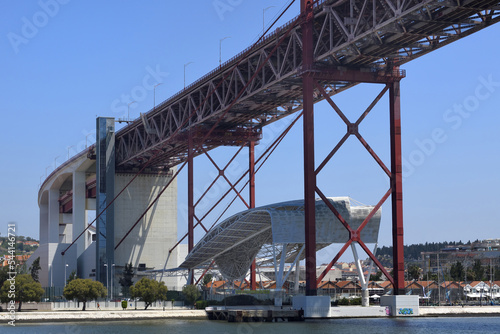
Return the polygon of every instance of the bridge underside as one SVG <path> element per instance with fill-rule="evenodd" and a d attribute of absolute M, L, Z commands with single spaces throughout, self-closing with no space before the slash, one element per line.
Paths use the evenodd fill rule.
<path fill-rule="evenodd" d="M 384 76 L 386 71 L 421 56 L 497 22 L 500 18 L 500 4 L 498 0 L 432 1 L 412 0 L 402 1 L 380 0 L 340 0 L 336 1 L 324 1 L 314 9 L 313 44 L 313 64 L 307 68 L 303 66 L 302 54 L 303 20 L 300 16 L 267 36 L 256 45 L 244 51 L 161 104 L 117 133 L 117 169 L 140 168 L 146 164 L 152 168 L 171 167 L 187 160 L 186 130 L 193 129 L 203 137 L 199 144 L 209 150 L 222 145 L 237 145 L 259 136 L 262 127 L 301 109 L 303 104 L 302 74 L 306 71 L 319 75 L 347 69 Z M 357 84 L 361 80 L 342 79 L 325 76 L 317 81 L 327 93 L 331 96 Z M 325 99 L 321 94 L 314 94 L 314 103 Z"/>

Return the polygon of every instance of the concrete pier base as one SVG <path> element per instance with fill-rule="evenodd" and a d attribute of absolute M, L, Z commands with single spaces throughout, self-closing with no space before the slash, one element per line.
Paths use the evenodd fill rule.
<path fill-rule="evenodd" d="M 293 296 L 293 310 L 304 310 L 304 318 L 326 318 L 330 317 L 330 310 L 331 308 L 330 297 L 326 296 Z"/>
<path fill-rule="evenodd" d="M 409 295 L 396 295 L 394 296 L 381 296 L 380 305 L 388 307 L 391 316 L 419 316 L 419 296 Z"/>
<path fill-rule="evenodd" d="M 369 303 L 369 291 L 367 289 L 363 289 L 365 290 L 362 290 L 362 306 L 366 307 L 370 306 Z"/>

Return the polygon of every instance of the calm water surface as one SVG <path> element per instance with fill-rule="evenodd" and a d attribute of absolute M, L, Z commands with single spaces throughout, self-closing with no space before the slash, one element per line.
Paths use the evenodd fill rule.
<path fill-rule="evenodd" d="M 66 323 L 28 324 L 17 323 L 15 327 L 0 324 L 0 334 L 20 333 L 39 334 L 84 334 L 88 333 L 109 334 L 129 334 L 136 333 L 140 334 L 159 333 L 179 334 L 194 333 L 206 334 L 213 333 L 222 334 L 226 333 L 249 334 L 255 333 L 298 334 L 329 333 L 386 334 L 423 333 L 429 334 L 452 333 L 456 334 L 475 333 L 489 334 L 494 333 L 500 333 L 500 317 L 469 317 L 465 318 L 416 318 L 344 319 L 287 323 L 232 323 L 203 320 L 177 320 L 173 319 L 161 320 L 154 320 L 91 322 L 80 322 L 74 325 Z"/>

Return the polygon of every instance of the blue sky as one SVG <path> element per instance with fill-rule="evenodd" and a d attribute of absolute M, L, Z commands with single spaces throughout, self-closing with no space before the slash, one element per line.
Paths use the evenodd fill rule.
<path fill-rule="evenodd" d="M 186 69 L 187 85 L 219 65 L 219 39 L 231 36 L 222 42 L 222 60 L 226 60 L 250 45 L 262 30 L 262 10 L 267 7 L 266 22 L 270 21 L 288 1 L 282 0 L 261 1 L 233 0 L 181 2 L 167 1 L 41 1 L 0 1 L 0 80 L 2 127 L 0 135 L 2 146 L 0 209 L 1 234 L 6 235 L 8 222 L 17 222 L 19 234 L 39 237 L 37 197 L 40 181 L 58 165 L 93 141 L 96 116 L 125 117 L 129 95 L 138 101 L 130 106 L 130 115 L 134 118 L 153 107 L 152 83 L 163 82 L 156 89 L 156 103 L 161 102 L 183 88 L 184 63 L 193 62 Z M 500 238 L 498 209 L 500 182 L 499 170 L 500 158 L 500 66 L 498 62 L 500 25 L 495 25 L 405 65 L 407 76 L 401 83 L 403 130 L 405 243 Z M 374 205 L 389 187 L 388 179 L 355 138 L 351 138 L 319 176 L 319 186 L 327 196 L 350 196 L 363 203 Z M 257 176 L 257 205 L 302 198 L 302 123 L 299 122 Z M 345 126 L 327 104 L 316 104 L 316 162 L 320 161 L 345 133 Z M 386 96 L 361 125 L 361 133 L 389 166 L 388 106 Z M 356 119 L 382 88 L 376 85 L 360 85 L 334 98 L 349 117 Z M 212 171 L 205 158 L 199 158 L 196 167 L 196 185 L 199 192 L 210 181 L 206 176 Z M 384 245 L 391 244 L 390 205 L 384 205 L 380 241 Z M 186 203 L 185 173 L 179 176 L 179 220 L 185 220 L 182 210 Z M 291 120 L 286 120 L 264 130 L 265 142 L 276 136 L 278 129 Z M 234 149 L 222 149 L 213 153 L 223 162 Z M 288 21 L 299 12 L 298 1 L 280 23 Z M 233 174 L 238 176 L 246 165 L 246 150 Z M 228 211 L 234 213 L 244 208 L 241 204 Z M 179 234 L 187 229 L 180 221 Z"/>

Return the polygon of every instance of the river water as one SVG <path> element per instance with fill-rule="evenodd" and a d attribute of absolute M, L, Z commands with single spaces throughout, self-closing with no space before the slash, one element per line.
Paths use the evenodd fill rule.
<path fill-rule="evenodd" d="M 223 334 L 227 333 L 246 334 L 260 333 L 287 334 L 337 333 L 376 334 L 403 334 L 407 333 L 430 334 L 451 333 L 455 334 L 476 333 L 488 334 L 493 333 L 500 333 L 500 317 L 467 317 L 463 318 L 388 318 L 320 320 L 314 321 L 283 323 L 230 323 L 221 321 L 168 319 L 161 320 L 114 321 L 80 322 L 74 324 L 66 323 L 27 324 L 17 322 L 15 327 L 0 323 L 0 334 L 16 333 L 39 334 L 84 334 L 88 333 L 105 334 L 141 334 L 156 333 L 180 334 L 193 333 L 208 334 L 212 333 Z"/>

